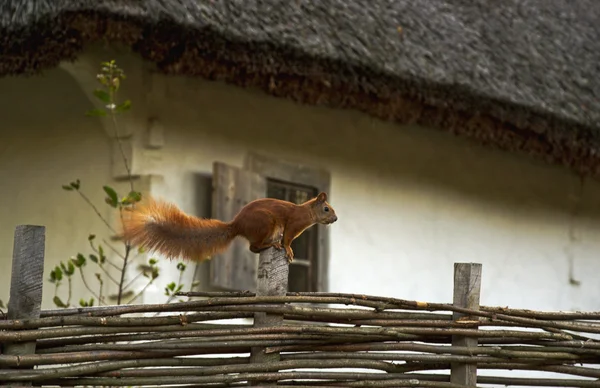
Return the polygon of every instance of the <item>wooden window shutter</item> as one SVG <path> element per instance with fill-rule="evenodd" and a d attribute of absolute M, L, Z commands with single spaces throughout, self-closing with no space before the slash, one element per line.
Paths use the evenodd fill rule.
<path fill-rule="evenodd" d="M 242 207 L 253 200 L 265 197 L 267 189 L 267 181 L 265 177 L 257 173 L 246 170 L 216 161 L 213 165 L 213 172 L 212 217 L 225 221 L 232 220 Z M 214 256 L 210 261 L 210 286 L 235 291 L 255 291 L 258 260 L 258 255 L 250 252 L 247 240 L 239 236 L 224 253 Z"/>

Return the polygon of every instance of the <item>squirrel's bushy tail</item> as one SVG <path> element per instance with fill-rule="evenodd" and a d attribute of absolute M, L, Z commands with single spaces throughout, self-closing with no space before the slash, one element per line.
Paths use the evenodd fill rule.
<path fill-rule="evenodd" d="M 162 254 L 171 259 L 179 257 L 190 260 L 201 261 L 225 250 L 235 237 L 236 234 L 230 223 L 226 223 L 216 219 L 204 219 L 187 215 L 173 204 L 148 198 L 141 203 L 136 204 L 135 209 L 124 213 L 122 237 L 133 245 L 142 247 Z"/>

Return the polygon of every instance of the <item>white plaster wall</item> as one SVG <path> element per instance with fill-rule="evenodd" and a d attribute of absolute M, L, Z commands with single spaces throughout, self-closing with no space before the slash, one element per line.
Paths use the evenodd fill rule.
<path fill-rule="evenodd" d="M 0 78 L 0 193 L 0 282 L 0 299 L 7 303 L 9 294 L 14 228 L 20 224 L 33 224 L 46 226 L 46 242 L 43 308 L 53 308 L 54 287 L 46 280 L 55 266 L 80 252 L 85 254 L 92 253 L 87 240 L 89 233 L 97 234 L 98 240 L 108 236 L 107 229 L 94 212 L 75 192 L 66 192 L 60 187 L 78 178 L 82 181 L 82 190 L 97 207 L 103 216 L 111 223 L 113 214 L 104 203 L 103 185 L 110 184 L 118 189 L 122 186 L 112 181 L 110 171 L 111 156 L 109 138 L 97 120 L 85 117 L 84 113 L 92 107 L 85 94 L 68 74 L 60 70 L 52 70 L 41 76 L 29 78 Z M 89 296 L 78 275 L 75 279 L 71 303 L 77 305 L 80 298 Z M 89 284 L 97 291 L 97 285 L 93 270 L 87 272 Z M 67 298 L 67 285 L 61 287 L 59 294 L 64 302 Z M 105 292 L 112 291 L 107 281 Z"/>
<path fill-rule="evenodd" d="M 600 284 L 594 279 L 600 265 L 595 256 L 600 244 L 596 238 L 600 227 L 600 212 L 596 203 L 600 185 L 589 181 L 581 188 L 577 179 L 564 169 L 542 165 L 523 157 L 485 149 L 442 132 L 381 122 L 360 113 L 306 106 L 218 83 L 174 77 L 157 77 L 167 88 L 152 92 L 149 112 L 164 125 L 165 147 L 159 150 L 143 149 L 139 140 L 135 163 L 141 173 L 153 174 L 152 193 L 170 199 L 190 213 L 197 212 L 197 174 L 209 174 L 214 160 L 240 166 L 249 149 L 323 166 L 332 172 L 331 202 L 340 218 L 331 228 L 330 291 L 376 294 L 429 301 L 450 302 L 452 295 L 453 262 L 483 262 L 482 304 L 541 309 L 599 309 Z M 93 148 L 109 146 L 100 126 L 79 114 L 89 108 L 73 84 L 57 94 L 57 85 L 64 85 L 66 76 L 56 70 L 39 79 L 0 80 L 0 113 L 12 127 L 3 124 L 0 162 L 4 204 L 0 242 L 0 261 L 9 267 L 14 224 L 37 223 L 49 226 L 46 268 L 80 248 L 90 230 L 102 226 L 96 223 L 77 224 L 90 210 L 82 204 L 66 203 L 59 184 L 77 174 L 101 185 L 111 178 L 105 152 L 90 153 Z M 163 284 L 176 279 L 175 263 L 170 263 L 161 282 L 151 289 L 146 302 L 164 301 Z M 574 276 L 580 285 L 569 284 L 569 255 L 574 258 Z M 9 274 L 0 273 L 0 292 L 7 294 Z M 139 77 L 133 77 L 136 99 L 144 95 Z M 44 138 L 43 145 L 30 149 L 31 139 Z M 75 213 L 66 212 L 67 207 L 80 206 Z M 136 59 L 126 63 L 137 70 Z M 62 151 L 50 151 L 49 143 Z M 7 91 L 17 89 L 19 98 Z M 95 200 L 103 201 L 100 189 Z M 51 297 L 46 293 L 45 308 Z M 45 189 L 58 181 L 54 189 Z M 42 192 L 31 187 L 44 187 Z"/>
<path fill-rule="evenodd" d="M 142 163 L 148 171 L 162 175 L 162 180 L 153 185 L 153 193 L 171 199 L 187 211 L 195 213 L 195 173 L 210 173 L 214 159 L 241 166 L 247 151 L 252 150 L 324 166 L 332 172 L 331 202 L 339 215 L 339 221 L 332 226 L 330 290 L 336 292 L 356 292 L 430 301 L 450 302 L 452 297 L 453 262 L 483 262 L 482 304 L 543 309 L 599 309 L 600 286 L 594 277 L 600 267 L 596 254 L 600 245 L 596 237 L 600 231 L 600 215 L 596 199 L 600 193 L 598 183 L 586 182 L 582 188 L 578 179 L 564 169 L 538 164 L 526 158 L 482 148 L 447 134 L 423 128 L 393 125 L 369 118 L 359 113 L 305 106 L 219 83 L 170 77 L 164 101 L 155 113 L 165 126 L 165 148 L 159 152 L 146 152 L 147 162 Z M 569 283 L 569 255 L 573 257 L 574 277 L 581 285 L 575 286 Z M 574 209 L 581 213 L 576 217 L 572 215 Z"/>

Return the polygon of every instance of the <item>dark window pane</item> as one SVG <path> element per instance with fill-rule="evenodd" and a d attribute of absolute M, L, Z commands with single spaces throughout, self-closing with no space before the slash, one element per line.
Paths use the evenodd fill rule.
<path fill-rule="evenodd" d="M 294 252 L 294 257 L 302 259 L 310 259 L 310 242 L 311 238 L 313 238 L 312 234 L 312 230 L 305 230 L 301 235 L 292 242 L 291 246 Z"/>
<path fill-rule="evenodd" d="M 311 192 L 310 194 L 308 190 L 302 190 L 294 189 L 291 194 L 291 198 L 290 201 L 299 204 L 303 203 L 310 199 L 311 196 L 312 198 Z"/>
<path fill-rule="evenodd" d="M 295 263 L 290 266 L 289 285 L 289 290 L 295 292 L 308 291 L 312 291 L 311 284 L 315 283 L 310 279 L 317 274 L 314 273 L 316 267 L 318 238 L 316 227 L 311 227 L 303 232 L 300 236 L 293 241 L 291 246 L 294 252 Z M 268 180 L 267 189 L 267 197 L 285 200 L 298 204 L 305 202 L 318 194 L 316 188 L 275 180 Z"/>
<path fill-rule="evenodd" d="M 290 265 L 289 281 L 288 288 L 290 292 L 304 292 L 309 290 L 308 266 L 295 264 Z"/>
<path fill-rule="evenodd" d="M 267 186 L 267 197 L 272 198 L 281 199 L 285 200 L 286 196 L 286 190 L 285 186 L 280 185 L 269 182 Z"/>

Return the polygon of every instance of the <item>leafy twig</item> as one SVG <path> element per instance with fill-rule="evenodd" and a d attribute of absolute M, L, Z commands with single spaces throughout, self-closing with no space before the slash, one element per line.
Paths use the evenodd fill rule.
<path fill-rule="evenodd" d="M 68 284 L 68 295 L 66 303 L 67 306 L 70 306 L 70 304 L 72 296 L 72 278 L 69 274 L 69 276 L 67 276 Z"/>
<path fill-rule="evenodd" d="M 100 258 L 113 267 L 118 270 L 120 269 L 118 266 L 111 261 L 105 256 L 102 248 L 100 244 L 97 248 L 94 244 L 92 240 L 96 237 L 94 235 L 90 235 L 88 238 L 90 246 L 95 253 L 97 253 Z M 104 240 L 103 238 L 103 242 L 105 242 L 109 248 L 118 254 L 118 251 Z"/>
<path fill-rule="evenodd" d="M 98 299 L 99 303 L 101 303 L 101 297 L 92 290 L 87 281 L 83 272 L 82 268 L 79 268 L 80 275 L 84 285 L 89 292 L 97 299 Z"/>
<path fill-rule="evenodd" d="M 149 266 L 150 274 L 146 274 L 148 273 L 143 269 L 142 268 L 142 273 L 144 276 L 149 278 L 149 282 L 145 285 L 143 289 L 130 300 L 129 300 L 128 304 L 132 303 L 139 298 L 151 284 L 153 284 L 154 280 L 159 277 L 159 268 L 155 265 L 157 264 L 157 260 L 153 258 L 151 258 L 148 262 Z"/>
<path fill-rule="evenodd" d="M 113 109 L 110 109 L 111 115 L 112 120 L 115 133 L 115 137 L 119 146 L 120 152 L 123 159 L 124 165 L 127 172 L 131 191 L 134 191 L 134 187 L 133 182 L 131 170 L 128 160 L 125 154 L 120 136 L 118 123 L 116 119 L 115 111 L 116 105 L 112 104 Z M 111 100 L 114 101 L 114 94 L 116 93 L 111 90 Z"/>
<path fill-rule="evenodd" d="M 99 297 L 98 295 L 99 304 L 102 303 L 103 303 L 103 289 L 104 283 L 100 274 L 98 273 L 95 274 L 100 284 L 99 287 Z"/>
<path fill-rule="evenodd" d="M 141 201 L 141 193 L 135 191 L 131 163 L 126 154 L 122 139 L 120 124 L 117 119 L 117 115 L 131 109 L 131 100 L 126 100 L 121 103 L 117 103 L 117 95 L 122 81 L 126 78 L 124 72 L 113 60 L 101 63 L 101 70 L 96 78 L 102 86 L 93 91 L 93 95 L 103 103 L 103 109 L 94 109 L 87 112 L 87 116 L 103 117 L 110 116 L 110 124 L 113 128 L 115 141 L 117 141 L 129 182 L 130 192 L 124 197 L 120 197 L 112 187 L 105 185 L 103 189 L 106 195 L 105 202 L 114 209 L 118 209 L 121 222 L 124 222 L 124 210 L 129 207 L 134 208 L 137 202 Z M 123 260 L 122 263 L 115 263 L 104 255 L 103 245 L 93 243 L 95 235 L 90 235 L 88 239 L 91 248 L 95 254 L 91 254 L 87 257 L 80 253 L 68 263 L 79 269 L 85 288 L 103 304 L 103 290 L 104 282 L 100 273 L 95 274 L 99 282 L 99 293 L 94 292 L 88 283 L 82 268 L 88 259 L 97 264 L 108 279 L 119 287 L 116 297 L 117 305 L 120 305 L 124 298 L 128 298 L 132 293 L 125 291 L 140 275 L 148 276 L 145 269 L 126 284 L 126 273 L 132 257 L 133 247 L 128 241 L 122 241 L 124 245 L 124 253 L 104 239 L 102 240 L 106 247 Z M 93 209 L 96 214 L 108 228 L 110 232 L 119 235 L 99 210 L 81 190 L 81 185 L 79 179 L 61 187 L 66 191 L 77 191 L 81 198 Z M 148 284 L 135 296 L 131 299 L 130 303 L 136 300 L 154 281 L 158 277 L 159 271 L 155 259 L 150 259 L 151 274 Z M 50 279 L 56 283 L 55 292 L 55 303 L 59 307 L 66 307 L 58 296 L 58 288 L 60 284 L 60 275 Z M 175 291 L 169 298 L 170 303 L 176 296 L 176 292 L 181 290 L 182 273 L 180 273 L 178 284 L 173 284 L 171 291 Z M 118 277 L 113 277 L 107 268 L 102 264 L 106 263 L 121 273 Z M 80 306 L 93 306 L 93 297 L 90 301 L 80 300 Z M 137 252 L 142 253 L 141 248 Z"/>

